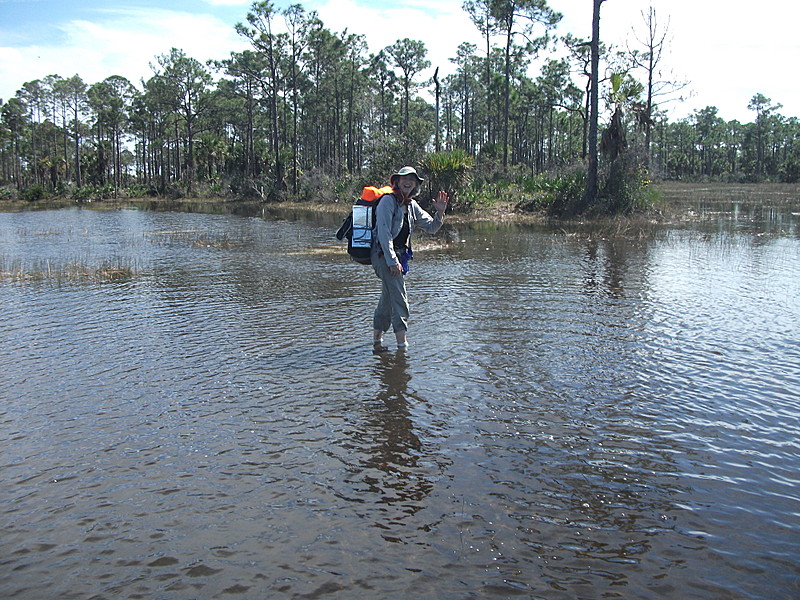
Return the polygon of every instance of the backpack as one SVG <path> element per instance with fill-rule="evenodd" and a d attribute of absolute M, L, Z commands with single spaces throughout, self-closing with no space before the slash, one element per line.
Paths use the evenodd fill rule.
<path fill-rule="evenodd" d="M 356 202 L 335 235 L 338 240 L 343 241 L 346 237 L 348 244 L 347 251 L 352 260 L 360 264 L 371 265 L 371 251 L 375 221 L 375 212 L 380 201 L 385 195 L 393 193 L 393 189 L 390 185 L 380 188 L 369 186 L 363 189 L 361 197 Z M 395 248 L 403 248 L 408 246 L 409 238 L 409 229 L 407 216 L 401 230 L 394 239 L 393 244 Z"/>

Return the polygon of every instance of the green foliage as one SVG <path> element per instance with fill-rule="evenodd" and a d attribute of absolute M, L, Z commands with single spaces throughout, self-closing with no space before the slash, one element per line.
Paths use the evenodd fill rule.
<path fill-rule="evenodd" d="M 114 186 L 111 184 L 106 184 L 104 185 L 86 185 L 72 189 L 69 195 L 71 199 L 79 201 L 96 201 L 114 198 L 115 194 Z"/>
<path fill-rule="evenodd" d="M 643 210 L 655 210 L 663 201 L 663 197 L 661 193 L 653 187 L 648 182 L 642 190 L 641 193 L 641 205 Z"/>
<path fill-rule="evenodd" d="M 45 187 L 39 184 L 35 184 L 24 188 L 21 192 L 21 198 L 25 201 L 29 202 L 33 202 L 47 198 Z"/>
<path fill-rule="evenodd" d="M 472 171 L 474 167 L 474 159 L 462 150 L 458 149 L 449 151 L 432 153 L 426 156 L 421 162 L 421 167 L 427 176 L 426 186 L 432 198 L 439 190 L 443 190 L 451 196 L 453 209 L 460 204 L 459 193 L 466 188 L 472 179 Z"/>
<path fill-rule="evenodd" d="M 132 198 L 140 198 L 153 197 L 157 196 L 157 190 L 150 186 L 145 184 L 133 184 L 126 187 L 122 193 L 125 197 Z"/>
<path fill-rule="evenodd" d="M 477 185 L 473 185 L 459 193 L 455 209 L 462 212 L 485 209 L 500 204 L 514 205 L 519 199 L 521 195 L 521 189 L 517 185 L 506 182 L 498 184 L 494 183 Z"/>
<path fill-rule="evenodd" d="M 488 208 L 496 204 L 498 200 L 498 196 L 490 190 L 486 188 L 480 189 L 470 189 L 472 188 L 461 191 L 458 197 L 458 210 L 466 212 L 472 210 Z"/>
<path fill-rule="evenodd" d="M 33 200 L 50 195 L 86 200 L 123 195 L 179 197 L 206 194 L 256 200 L 294 198 L 327 202 L 355 198 L 363 185 L 386 185 L 390 174 L 405 164 L 423 167 L 430 191 L 448 190 L 455 210 L 470 210 L 502 202 L 562 217 L 582 199 L 585 174 L 568 166 L 587 154 L 585 91 L 576 86 L 575 74 L 581 70 L 588 47 L 573 38 L 570 58 L 556 61 L 546 55 L 543 32 L 557 20 L 544 3 L 470 0 L 463 6 L 490 45 L 459 45 L 455 72 L 437 80 L 435 108 L 432 102 L 433 86 L 420 77 L 427 63 L 425 43 L 405 37 L 370 56 L 365 36 L 329 31 L 316 15 L 295 4 L 282 11 L 269 2 L 255 2 L 239 31 L 251 47 L 215 65 L 224 77 L 213 78 L 209 67 L 175 49 L 155 60 L 153 75 L 138 87 L 115 75 L 87 88 L 78 75 L 65 79 L 55 75 L 27 83 L 0 107 L 0 184 L 8 186 L 0 198 L 16 197 L 18 185 L 27 186 L 23 196 Z M 757 93 L 748 106 L 755 114 L 755 123 L 725 122 L 712 106 L 673 124 L 659 111 L 642 113 L 643 85 L 627 67 L 603 83 L 603 99 L 629 115 L 618 120 L 616 151 L 603 157 L 609 162 L 629 149 L 661 179 L 800 182 L 800 120 L 779 115 L 780 105 Z M 632 212 L 649 205 L 645 177 L 627 156 L 624 164 L 602 166 L 597 212 Z M 541 50 L 539 76 L 530 76 L 531 57 Z M 435 139 L 444 152 L 426 154 Z"/>
<path fill-rule="evenodd" d="M 397 135 L 377 136 L 369 139 L 365 149 L 367 164 L 358 183 L 365 185 L 387 185 L 391 174 L 404 165 L 419 165 L 424 155 L 423 149 L 426 145 L 430 135 L 429 131 L 419 120 L 412 120 L 405 134 L 401 136 Z"/>
<path fill-rule="evenodd" d="M 644 193 L 650 181 L 647 171 L 632 155 L 627 154 L 618 158 L 612 165 L 600 191 L 598 207 L 594 207 L 594 211 L 611 215 L 627 215 L 650 207 L 647 204 L 648 196 Z"/>
<path fill-rule="evenodd" d="M 788 183 L 796 183 L 800 182 L 800 156 L 795 156 L 790 159 L 787 159 L 782 165 L 780 171 L 781 176 L 780 177 L 781 181 Z"/>
<path fill-rule="evenodd" d="M 0 201 L 11 201 L 17 199 L 17 194 L 16 189 L 11 186 L 0 186 Z"/>
<path fill-rule="evenodd" d="M 586 172 L 581 168 L 561 173 L 549 174 L 543 174 L 525 179 L 523 183 L 523 189 L 525 193 L 525 199 L 518 203 L 517 209 L 528 212 L 544 210 L 551 216 L 564 216 L 568 211 L 568 207 L 573 206 L 577 200 L 581 198 L 584 192 L 586 184 Z"/>
<path fill-rule="evenodd" d="M 327 174 L 321 169 L 314 169 L 300 176 L 298 196 L 297 200 L 320 203 L 342 202 L 346 204 L 350 203 L 361 194 L 361 189 L 366 185 L 376 185 L 372 183 L 363 183 L 358 179 L 349 176 L 341 177 L 334 177 Z"/>
<path fill-rule="evenodd" d="M 240 200 L 263 200 L 267 194 L 268 186 L 265 190 L 265 183 L 262 179 L 249 177 L 239 174 L 230 178 L 228 182 L 228 190 L 233 197 Z"/>
<path fill-rule="evenodd" d="M 630 73 L 612 73 L 610 77 L 611 88 L 610 95 L 610 101 L 616 105 L 626 105 L 641 97 L 644 91 L 644 87 L 642 83 L 634 79 Z"/>
<path fill-rule="evenodd" d="M 504 170 L 502 166 L 503 146 L 500 144 L 489 142 L 482 145 L 477 158 L 477 166 L 483 178 L 489 181 L 495 180 L 499 176 L 503 176 Z"/>

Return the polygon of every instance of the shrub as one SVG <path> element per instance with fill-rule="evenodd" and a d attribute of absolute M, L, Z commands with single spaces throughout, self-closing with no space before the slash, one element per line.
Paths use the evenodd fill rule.
<path fill-rule="evenodd" d="M 17 191 L 14 187 L 10 186 L 2 186 L 0 189 L 0 200 L 11 201 L 17 199 Z"/>
<path fill-rule="evenodd" d="M 474 161 L 465 151 L 459 149 L 455 150 L 433 153 L 426 156 L 421 162 L 421 167 L 427 176 L 426 184 L 430 196 L 437 194 L 439 190 L 443 190 L 450 194 L 454 208 L 460 206 L 463 202 L 459 195 L 468 185 L 471 181 Z"/>
<path fill-rule="evenodd" d="M 42 185 L 36 184 L 24 188 L 21 192 L 21 198 L 26 201 L 31 202 L 37 201 L 46 198 L 46 193 L 45 189 Z"/>
<path fill-rule="evenodd" d="M 157 191 L 153 186 L 146 184 L 134 184 L 126 186 L 121 192 L 120 195 L 124 197 L 134 198 L 157 197 Z"/>
<path fill-rule="evenodd" d="M 491 207 L 499 201 L 500 197 L 495 190 L 485 187 L 479 189 L 475 188 L 466 189 L 459 192 L 457 206 L 460 211 L 468 211 Z"/>
<path fill-rule="evenodd" d="M 623 155 L 613 162 L 605 179 L 599 194 L 598 212 L 614 215 L 621 214 L 628 214 L 648 208 L 646 201 L 647 197 L 644 192 L 649 183 L 649 176 L 646 168 L 630 155 Z"/>
<path fill-rule="evenodd" d="M 107 199 L 114 197 L 114 187 L 110 184 L 104 185 L 89 185 L 72 189 L 70 193 L 71 199 L 79 201 L 95 201 Z"/>
<path fill-rule="evenodd" d="M 517 204 L 517 209 L 525 211 L 545 210 L 550 216 L 563 216 L 576 201 L 582 197 L 586 183 L 586 173 L 582 168 L 562 173 L 552 174 L 542 174 L 523 180 L 523 188 L 526 198 Z"/>

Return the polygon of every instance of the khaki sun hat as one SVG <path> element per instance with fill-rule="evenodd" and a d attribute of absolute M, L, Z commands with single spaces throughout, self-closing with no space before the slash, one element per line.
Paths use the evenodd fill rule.
<path fill-rule="evenodd" d="M 415 176 L 420 183 L 424 182 L 424 178 L 420 177 L 415 168 L 410 166 L 405 166 L 400 169 L 390 177 L 390 183 L 394 186 L 394 181 L 396 177 L 411 175 Z"/>

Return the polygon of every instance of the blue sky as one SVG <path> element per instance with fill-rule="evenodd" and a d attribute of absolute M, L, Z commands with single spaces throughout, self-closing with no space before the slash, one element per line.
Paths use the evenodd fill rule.
<path fill-rule="evenodd" d="M 136 84 L 152 75 L 150 64 L 174 47 L 199 60 L 222 59 L 248 46 L 234 31 L 235 23 L 244 21 L 252 1 L 234 0 L 173 0 L 168 3 L 152 0 L 0 0 L 0 98 L 8 99 L 26 82 L 52 74 L 68 77 L 78 73 L 88 85 L 112 75 L 123 75 Z M 665 74 L 689 81 L 685 101 L 665 105 L 674 119 L 710 105 L 718 107 L 720 117 L 750 122 L 755 116 L 746 106 L 757 92 L 782 105 L 781 114 L 800 117 L 800 84 L 794 74 L 800 61 L 800 46 L 796 32 L 800 8 L 780 0 L 760 0 L 757 4 L 698 0 L 606 0 L 601 11 L 601 38 L 620 48 L 633 41 L 633 32 L 643 33 L 644 21 L 641 13 L 653 4 L 660 24 L 668 27 L 670 45 L 663 62 Z M 424 40 L 432 63 L 446 73 L 461 41 L 480 42 L 476 31 L 461 8 L 462 0 L 410 0 L 403 2 L 355 0 L 314 0 L 302 3 L 307 10 L 317 10 L 325 26 L 333 31 L 365 34 L 372 52 L 405 37 Z M 589 36 L 592 0 L 549 0 L 549 5 L 565 15 L 557 33 Z M 277 7 L 289 6 L 289 0 L 274 0 Z"/>

